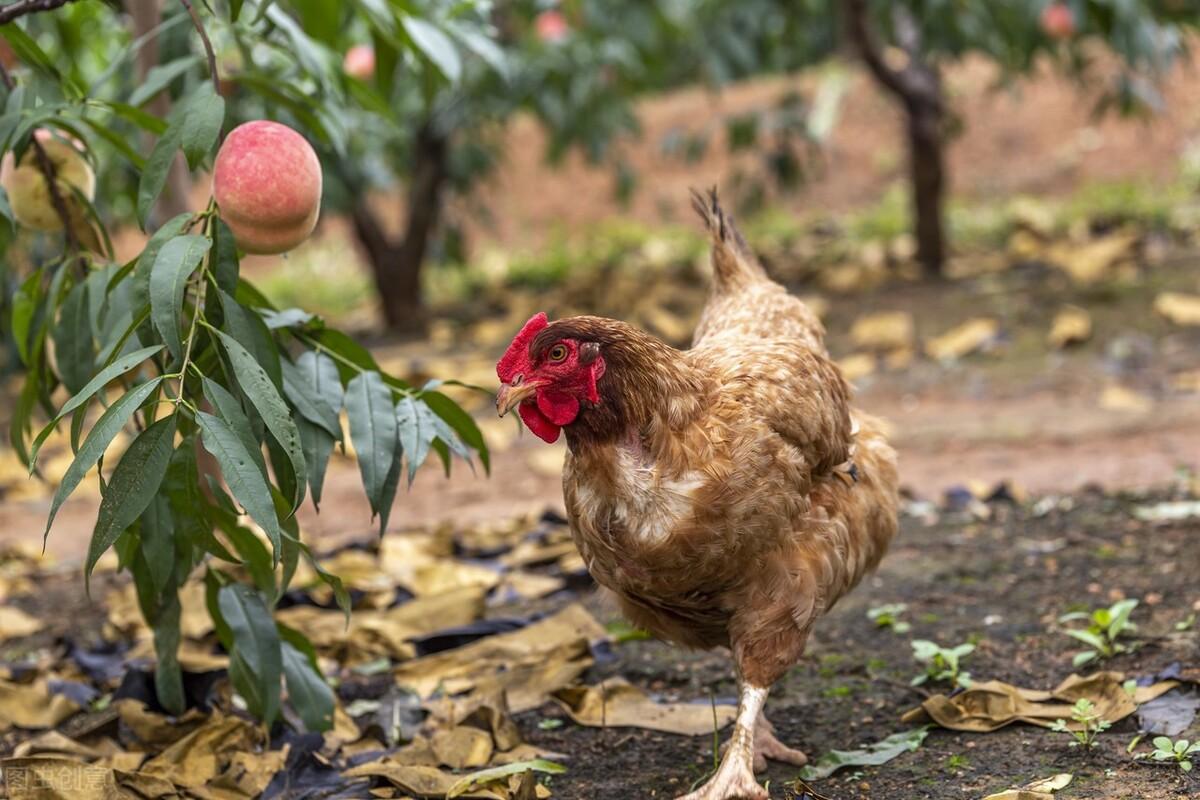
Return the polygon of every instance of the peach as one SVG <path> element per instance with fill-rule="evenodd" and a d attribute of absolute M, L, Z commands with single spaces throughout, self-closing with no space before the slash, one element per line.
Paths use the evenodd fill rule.
<path fill-rule="evenodd" d="M 1045 7 L 1042 11 L 1040 17 L 1040 22 L 1043 32 L 1050 37 L 1056 39 L 1067 39 L 1075 33 L 1075 22 L 1072 10 L 1065 3 L 1057 2 Z"/>
<path fill-rule="evenodd" d="M 344 56 L 343 69 L 348 76 L 362 80 L 368 80 L 374 75 L 376 64 L 374 49 L 369 45 L 359 44 L 349 48 Z"/>
<path fill-rule="evenodd" d="M 547 43 L 558 43 L 565 39 L 570 33 L 570 27 L 565 17 L 559 10 L 546 10 L 536 16 L 535 21 L 535 30 L 538 38 Z"/>
<path fill-rule="evenodd" d="M 10 205 L 17 221 L 28 228 L 43 231 L 57 231 L 63 228 L 62 220 L 53 203 L 48 183 L 40 169 L 35 151 L 31 145 L 17 164 L 12 152 L 6 152 L 0 162 L 0 183 L 8 194 Z M 90 230 L 85 213 L 71 189 L 72 185 L 90 201 L 95 197 L 96 179 L 91 166 L 82 154 L 83 145 L 77 141 L 71 143 L 55 137 L 51 131 L 39 128 L 34 135 L 54 167 L 56 187 L 72 218 L 72 227 L 78 235 L 85 228 Z"/>
<path fill-rule="evenodd" d="M 226 137 L 217 154 L 214 166 L 213 191 L 222 218 L 229 226 L 239 247 L 249 254 L 277 254 L 292 249 L 309 237 L 318 219 L 322 189 L 321 165 L 314 150 L 300 134 L 283 124 L 266 120 L 257 120 L 241 124 Z"/>

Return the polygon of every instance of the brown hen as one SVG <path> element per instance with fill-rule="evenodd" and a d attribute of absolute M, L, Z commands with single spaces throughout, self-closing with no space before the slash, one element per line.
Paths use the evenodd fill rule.
<path fill-rule="evenodd" d="M 878 421 L 850 408 L 848 386 L 824 347 L 821 321 L 801 302 L 767 277 L 712 191 L 706 198 L 693 192 L 693 204 L 712 234 L 713 287 L 690 350 L 680 351 L 623 322 L 584 315 L 550 322 L 541 313 L 526 324 L 496 368 L 502 384 L 496 403 L 501 415 L 515 406 L 531 431 L 551 443 L 565 429 L 569 448 L 563 475 L 565 503 L 575 541 L 595 579 L 614 593 L 631 621 L 664 639 L 696 648 L 730 647 L 739 684 L 740 703 L 735 729 L 716 774 L 685 800 L 724 800 L 768 797 L 753 775 L 771 757 L 801 765 L 804 755 L 779 743 L 761 712 L 770 686 L 802 656 L 813 623 L 881 559 L 897 528 L 897 461 Z"/>

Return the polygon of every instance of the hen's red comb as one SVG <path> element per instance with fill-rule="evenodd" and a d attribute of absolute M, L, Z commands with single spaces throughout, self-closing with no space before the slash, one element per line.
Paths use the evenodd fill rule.
<path fill-rule="evenodd" d="M 529 346 L 536 335 L 549 324 L 547 316 L 544 312 L 540 312 L 528 320 L 516 336 L 497 365 L 497 374 L 501 381 L 507 383 L 514 377 L 517 370 L 527 363 Z"/>

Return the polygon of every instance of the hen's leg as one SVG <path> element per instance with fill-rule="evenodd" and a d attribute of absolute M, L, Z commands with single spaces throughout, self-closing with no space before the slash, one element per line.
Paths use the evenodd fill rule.
<path fill-rule="evenodd" d="M 768 759 L 796 766 L 804 766 L 808 761 L 806 754 L 801 751 L 792 748 L 781 742 L 775 735 L 774 725 L 770 722 L 763 712 L 759 713 L 754 732 L 753 763 L 754 772 L 759 773 L 766 771 Z M 722 754 L 732 744 L 732 740 L 722 745 Z"/>
<path fill-rule="evenodd" d="M 756 724 L 769 690 L 743 682 L 740 687 L 739 710 L 731 740 L 714 775 L 701 788 L 675 800 L 767 800 L 769 794 L 754 778 L 754 753 Z"/>

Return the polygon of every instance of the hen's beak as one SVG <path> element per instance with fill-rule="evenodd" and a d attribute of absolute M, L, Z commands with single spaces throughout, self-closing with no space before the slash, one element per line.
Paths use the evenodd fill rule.
<path fill-rule="evenodd" d="M 502 383 L 497 395 L 496 404 L 498 415 L 502 417 L 523 401 L 534 394 L 541 384 L 539 381 L 523 382 L 523 376 L 517 376 L 512 383 Z"/>

